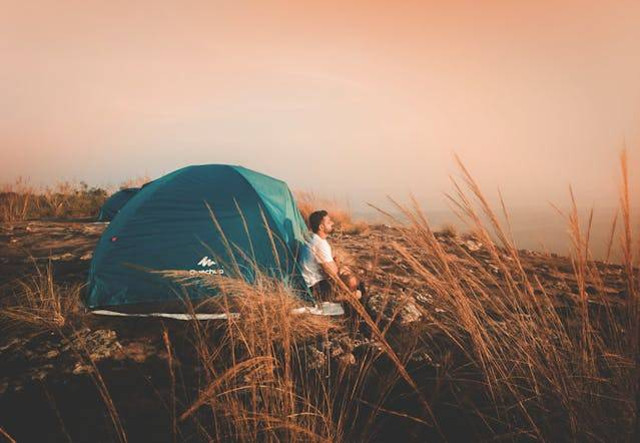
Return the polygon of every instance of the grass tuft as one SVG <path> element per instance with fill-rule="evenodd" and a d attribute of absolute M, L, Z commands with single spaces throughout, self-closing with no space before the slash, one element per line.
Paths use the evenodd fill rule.
<path fill-rule="evenodd" d="M 57 284 L 54 278 L 51 262 L 43 269 L 35 265 L 36 274 L 24 280 L 18 281 L 18 286 L 9 302 L 0 311 L 0 317 L 7 321 L 9 326 L 27 326 L 33 329 L 47 331 L 56 331 L 65 326 L 71 317 L 78 316 L 81 310 L 81 295 L 84 284 L 63 285 Z"/>

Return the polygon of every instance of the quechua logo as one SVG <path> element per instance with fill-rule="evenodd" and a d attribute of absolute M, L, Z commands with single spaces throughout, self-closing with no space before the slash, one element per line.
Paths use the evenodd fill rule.
<path fill-rule="evenodd" d="M 204 256 L 197 264 L 200 266 L 205 267 L 211 267 L 217 264 L 214 260 L 210 259 L 208 256 Z"/>
<path fill-rule="evenodd" d="M 192 269 L 188 272 L 193 275 L 195 274 L 199 274 L 220 275 L 224 274 L 224 270 L 216 261 L 212 259 L 207 256 L 203 256 L 197 263 L 197 267 L 198 266 L 206 269 Z"/>

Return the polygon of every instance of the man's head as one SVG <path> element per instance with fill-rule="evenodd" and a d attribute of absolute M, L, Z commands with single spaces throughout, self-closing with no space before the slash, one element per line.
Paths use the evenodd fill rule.
<path fill-rule="evenodd" d="M 320 210 L 312 213 L 309 217 L 309 225 L 312 231 L 317 234 L 322 235 L 322 234 L 327 235 L 333 231 L 333 227 L 334 223 L 326 210 Z"/>

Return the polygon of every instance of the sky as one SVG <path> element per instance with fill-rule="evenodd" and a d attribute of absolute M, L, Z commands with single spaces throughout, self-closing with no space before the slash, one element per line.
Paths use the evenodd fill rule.
<path fill-rule="evenodd" d="M 240 164 L 286 181 L 291 187 L 349 201 L 355 207 L 391 196 L 402 198 L 412 193 L 433 209 L 447 207 L 442 193 L 451 191 L 450 175 L 458 176 L 453 153 L 459 156 L 491 198 L 499 187 L 510 207 L 535 207 L 566 202 L 571 184 L 581 204 L 616 205 L 619 180 L 619 153 L 625 145 L 629 152 L 633 187 L 640 190 L 640 2 L 636 1 L 398 1 L 244 2 L 239 1 L 173 2 L 151 1 L 3 1 L 0 28 L 0 182 L 10 182 L 20 176 L 45 185 L 68 179 L 103 186 L 145 175 L 154 178 L 189 164 L 218 163 Z"/>

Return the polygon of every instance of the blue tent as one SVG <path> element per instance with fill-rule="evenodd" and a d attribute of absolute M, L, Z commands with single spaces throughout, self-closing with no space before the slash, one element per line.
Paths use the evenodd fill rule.
<path fill-rule="evenodd" d="M 179 294 L 186 294 L 193 300 L 216 295 L 210 290 L 204 290 L 196 285 L 178 288 L 168 279 L 150 271 L 181 270 L 193 275 L 201 273 L 235 276 L 252 282 L 257 270 L 288 282 L 304 299 L 310 297 L 303 284 L 297 261 L 307 230 L 290 190 L 284 182 L 239 166 L 219 165 L 200 165 L 183 168 L 153 181 L 138 191 L 118 213 L 103 234 L 96 247 L 90 269 L 86 305 L 90 308 L 121 308 L 154 305 L 181 300 Z"/>
<path fill-rule="evenodd" d="M 104 203 L 101 208 L 98 217 L 98 221 L 111 221 L 125 204 L 141 189 L 139 188 L 127 188 L 119 191 L 110 196 Z"/>

